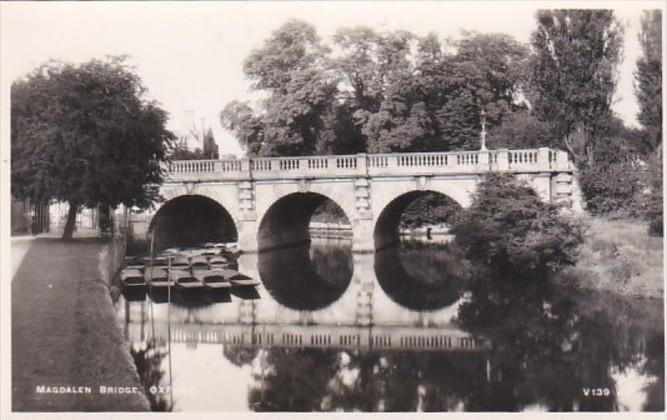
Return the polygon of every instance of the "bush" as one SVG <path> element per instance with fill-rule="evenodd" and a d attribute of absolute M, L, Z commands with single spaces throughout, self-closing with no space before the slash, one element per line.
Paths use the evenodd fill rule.
<path fill-rule="evenodd" d="M 649 234 L 652 236 L 663 236 L 663 194 L 662 171 L 662 160 L 659 156 L 651 163 L 649 172 L 651 175 L 650 190 L 645 217 L 649 222 Z"/>
<path fill-rule="evenodd" d="M 456 217 L 451 232 L 456 235 L 456 243 L 460 246 L 468 260 L 475 266 L 484 268 L 490 274 L 506 279 L 543 277 L 544 274 L 557 271 L 576 262 L 576 250 L 583 240 L 581 229 L 578 225 L 560 215 L 560 208 L 553 204 L 543 202 L 533 189 L 508 174 L 490 174 L 479 184 L 477 192 L 470 207 L 461 211 Z"/>
<path fill-rule="evenodd" d="M 579 179 L 581 188 L 587 207 L 588 212 L 594 215 L 612 215 L 622 217 L 636 217 L 644 212 L 645 202 L 642 192 L 644 185 L 642 181 L 642 173 L 632 164 L 625 162 L 606 163 L 598 162 L 594 165 L 585 165 L 580 171 Z"/>

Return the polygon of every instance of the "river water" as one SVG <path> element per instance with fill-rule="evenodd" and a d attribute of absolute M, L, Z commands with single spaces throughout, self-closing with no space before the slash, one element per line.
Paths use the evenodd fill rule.
<path fill-rule="evenodd" d="M 412 243 L 374 254 L 353 254 L 348 241 L 316 240 L 310 245 L 239 257 L 239 271 L 262 281 L 260 286 L 219 294 L 175 291 L 167 297 L 141 293 L 120 297 L 116 312 L 154 411 L 648 411 L 664 409 L 664 339 L 661 302 L 656 300 L 632 300 L 593 292 L 526 287 L 512 292 L 512 300 L 502 304 L 495 294 L 481 297 L 465 290 L 468 269 L 450 246 Z"/>

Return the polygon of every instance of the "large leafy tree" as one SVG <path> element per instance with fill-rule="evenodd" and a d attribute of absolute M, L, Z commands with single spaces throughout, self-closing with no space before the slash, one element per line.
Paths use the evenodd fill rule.
<path fill-rule="evenodd" d="M 532 69 L 530 98 L 537 116 L 544 121 L 552 122 L 554 130 L 576 162 L 587 161 L 592 164 L 595 143 L 602 140 L 612 114 L 611 106 L 618 79 L 617 69 L 621 54 L 623 39 L 622 27 L 611 10 L 586 10 L 564 9 L 560 10 L 542 10 L 537 13 L 537 29 L 532 33 L 531 44 L 534 51 Z"/>
<path fill-rule="evenodd" d="M 122 56 L 103 60 L 94 59 L 82 64 L 48 62 L 12 84 L 11 95 L 11 123 L 12 191 L 15 196 L 29 198 L 37 202 L 45 202 L 52 199 L 69 202 L 69 210 L 63 238 L 71 239 L 77 210 L 83 207 L 112 206 L 120 205 L 146 207 L 158 198 L 157 184 L 162 180 L 161 164 L 174 135 L 165 129 L 167 114 L 156 103 L 145 99 L 145 90 L 139 78 L 126 63 Z"/>
<path fill-rule="evenodd" d="M 663 235 L 663 212 L 662 127 L 662 39 L 661 35 L 662 21 L 662 15 L 661 10 L 652 10 L 643 12 L 641 20 L 641 30 L 639 38 L 643 53 L 637 63 L 635 91 L 638 99 L 640 110 L 638 119 L 644 128 L 646 134 L 643 144 L 646 152 L 653 153 L 653 157 L 649 161 L 649 174 L 650 192 L 647 205 L 646 214 L 649 221 L 649 233 L 658 236 Z"/>
<path fill-rule="evenodd" d="M 221 113 L 222 125 L 233 132 L 250 155 L 283 155 L 407 151 L 439 151 L 479 147 L 480 110 L 486 109 L 489 125 L 499 124 L 502 118 L 520 108 L 518 101 L 525 81 L 527 48 L 506 35 L 467 33 L 451 48 L 444 48 L 434 33 L 421 38 L 406 31 L 377 32 L 367 27 L 340 28 L 333 37 L 331 51 L 320 39 L 311 25 L 297 21 L 289 21 L 272 34 L 262 47 L 251 52 L 244 65 L 244 72 L 253 83 L 252 88 L 265 93 L 266 97 L 255 110 L 248 103 L 230 102 Z"/>
<path fill-rule="evenodd" d="M 234 102 L 227 105 L 221 114 L 221 121 L 224 127 L 234 132 L 251 155 L 272 156 L 313 155 L 331 128 L 327 116 L 332 111 L 338 83 L 325 66 L 327 50 L 313 27 L 305 22 L 290 20 L 275 31 L 260 48 L 253 50 L 244 63 L 244 73 L 253 83 L 251 88 L 266 94 L 257 113 L 246 103 Z"/>
<path fill-rule="evenodd" d="M 508 36 L 499 34 L 486 35 L 468 32 L 453 46 L 456 52 L 447 52 L 434 33 L 421 38 L 404 33 L 400 38 L 392 33 L 368 37 L 366 32 L 363 39 L 366 44 L 370 39 L 379 44 L 392 46 L 393 53 L 384 52 L 393 60 L 382 60 L 382 55 L 372 59 L 378 62 L 370 68 L 381 69 L 381 63 L 391 62 L 390 71 L 367 71 L 359 72 L 368 80 L 368 74 L 381 76 L 381 80 L 351 83 L 355 88 L 353 98 L 363 97 L 367 105 L 355 114 L 365 136 L 368 152 L 411 151 L 437 151 L 474 148 L 479 146 L 480 111 L 485 108 L 490 125 L 498 123 L 502 117 L 518 108 L 517 101 L 523 83 L 527 49 Z M 371 97 L 377 104 L 369 107 L 369 95 L 359 95 L 359 85 L 373 87 Z M 357 59 L 369 68 L 368 60 L 359 59 L 358 54 L 352 56 L 347 62 Z M 379 45 L 370 51 L 382 51 Z"/>
<path fill-rule="evenodd" d="M 637 60 L 637 69 L 635 75 L 636 80 L 635 91 L 639 104 L 640 111 L 637 118 L 647 132 L 647 145 L 652 151 L 661 150 L 662 138 L 662 10 L 643 11 L 641 19 L 641 30 L 639 39 L 643 55 Z"/>

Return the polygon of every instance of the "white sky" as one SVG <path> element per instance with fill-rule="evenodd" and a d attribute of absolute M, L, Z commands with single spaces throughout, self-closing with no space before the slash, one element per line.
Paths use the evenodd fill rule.
<path fill-rule="evenodd" d="M 621 67 L 621 78 L 614 109 L 628 124 L 636 124 L 637 106 L 632 87 L 632 75 L 639 52 L 637 37 L 640 11 L 645 8 L 663 8 L 662 2 L 638 1 L 546 3 L 534 2 L 397 2 L 216 2 L 134 2 L 0 3 L 0 51 L 3 94 L 11 81 L 23 75 L 50 58 L 79 62 L 110 54 L 128 54 L 153 98 L 158 100 L 171 115 L 170 128 L 180 129 L 185 111 L 194 110 L 197 120 L 204 118 L 213 129 L 222 153 L 243 154 L 235 139 L 221 128 L 218 115 L 226 103 L 235 99 L 249 99 L 249 83 L 242 74 L 242 62 L 252 49 L 260 46 L 276 28 L 290 18 L 302 19 L 314 25 L 322 38 L 327 42 L 338 27 L 366 25 L 380 31 L 404 29 L 420 35 L 433 31 L 441 37 L 458 37 L 461 30 L 508 33 L 521 42 L 527 42 L 535 26 L 534 13 L 538 8 L 555 6 L 613 8 L 626 27 L 625 59 Z"/>

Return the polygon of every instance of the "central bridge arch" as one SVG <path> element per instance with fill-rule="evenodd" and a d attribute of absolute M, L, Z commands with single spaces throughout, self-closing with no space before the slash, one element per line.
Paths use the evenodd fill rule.
<path fill-rule="evenodd" d="M 349 223 L 349 217 L 339 205 L 328 197 L 322 194 L 314 192 L 294 192 L 283 196 L 276 200 L 265 212 L 260 221 L 257 234 L 258 250 L 263 251 L 310 243 L 309 225 L 312 217 L 316 210 L 326 202 L 330 201 L 342 212 Z"/>

